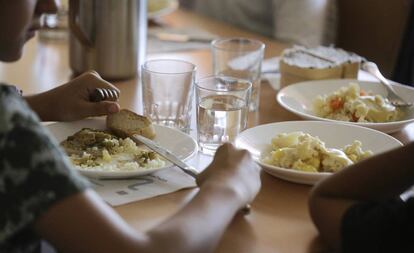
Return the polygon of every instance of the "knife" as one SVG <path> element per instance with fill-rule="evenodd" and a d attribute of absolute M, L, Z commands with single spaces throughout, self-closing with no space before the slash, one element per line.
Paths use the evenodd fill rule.
<path fill-rule="evenodd" d="M 160 155 L 181 169 L 182 171 L 196 179 L 199 173 L 196 169 L 189 165 L 188 165 L 172 153 L 172 152 L 153 141 L 143 136 L 135 134 L 128 137 L 130 138 L 135 142 L 141 143 Z M 239 211 L 243 214 L 246 215 L 250 213 L 251 208 L 250 204 L 248 204 Z"/>
<path fill-rule="evenodd" d="M 194 168 L 192 166 L 188 165 L 172 153 L 172 152 L 161 146 L 155 142 L 143 136 L 139 135 L 133 135 L 129 137 L 136 142 L 140 142 L 166 159 L 181 169 L 182 171 L 196 179 L 198 174 L 198 171 Z"/>
<path fill-rule="evenodd" d="M 201 36 L 182 34 L 176 33 L 160 32 L 158 33 L 150 34 L 150 35 L 155 37 L 160 40 L 164 41 L 179 42 L 192 42 L 209 43 L 213 40 L 215 40 L 210 36 L 205 36 L 199 35 Z"/>

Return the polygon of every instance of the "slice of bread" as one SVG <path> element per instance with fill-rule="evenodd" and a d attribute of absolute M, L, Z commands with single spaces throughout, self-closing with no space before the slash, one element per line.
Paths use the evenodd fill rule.
<path fill-rule="evenodd" d="M 148 117 L 143 116 L 126 109 L 122 109 L 117 113 L 108 115 L 106 120 L 107 128 L 115 134 L 120 137 L 125 138 L 132 135 L 137 134 L 152 139 L 154 138 L 156 134 L 151 121 Z"/>

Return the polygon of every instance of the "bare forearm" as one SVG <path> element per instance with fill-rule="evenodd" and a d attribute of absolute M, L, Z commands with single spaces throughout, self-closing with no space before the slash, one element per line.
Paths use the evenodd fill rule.
<path fill-rule="evenodd" d="M 89 117 L 102 116 L 118 112 L 120 108 L 118 102 L 106 100 L 98 102 L 94 102 L 90 101 L 90 94 L 97 88 L 114 90 L 118 95 L 120 92 L 115 86 L 104 80 L 94 71 L 89 71 L 65 84 L 59 86 L 55 88 L 39 94 L 25 97 L 25 98 L 32 110 L 36 112 L 42 121 L 73 121 L 83 119 Z"/>
<path fill-rule="evenodd" d="M 174 252 L 186 253 L 191 252 L 212 252 L 218 244 L 220 238 L 238 210 L 244 205 L 252 201 L 260 188 L 260 170 L 250 157 L 247 151 L 235 149 L 231 144 L 225 144 L 219 148 L 211 165 L 198 176 L 197 182 L 200 186 L 200 190 L 194 198 L 177 213 L 155 228 L 145 233 L 140 233 L 134 230 L 112 209 L 105 204 L 96 193 L 90 190 L 68 197 L 51 207 L 42 217 L 38 219 L 34 227 L 38 235 L 47 240 L 62 252 L 122 252 L 126 253 L 147 252 L 161 252 L 165 253 Z"/>
<path fill-rule="evenodd" d="M 241 204 L 240 200 L 232 191 L 217 189 L 217 187 L 210 188 L 203 186 L 199 192 L 182 210 L 154 229 L 144 234 L 134 230 L 127 224 L 92 191 L 76 194 L 50 209 L 35 225 L 36 232 L 51 243 L 62 252 L 117 252 L 130 253 L 145 252 L 150 253 L 161 252 L 165 253 L 174 252 L 186 253 L 191 252 L 203 253 L 213 251 L 223 233 Z M 81 221 L 81 228 L 78 221 Z"/>
<path fill-rule="evenodd" d="M 335 248 L 339 248 L 341 240 L 341 224 L 343 216 L 350 207 L 356 203 L 364 201 L 380 200 L 399 195 L 414 183 L 414 170 L 412 167 L 414 163 L 414 142 L 404 147 L 361 162 L 353 166 L 333 175 L 316 186 L 311 194 L 309 204 L 311 216 L 323 239 L 329 244 Z"/>
<path fill-rule="evenodd" d="M 46 93 L 42 93 L 34 95 L 26 96 L 24 97 L 26 101 L 30 107 L 39 117 L 42 121 L 55 121 L 56 119 L 53 115 L 53 108 L 56 106 L 49 96 L 47 91 Z"/>
<path fill-rule="evenodd" d="M 218 243 L 220 238 L 240 206 L 240 201 L 232 191 L 206 186 L 200 189 L 200 191 L 194 199 L 178 213 L 166 222 L 162 224 L 155 229 L 149 232 L 148 236 L 157 245 L 156 247 L 162 252 L 212 252 Z"/>
<path fill-rule="evenodd" d="M 406 146 L 361 162 L 351 167 L 331 176 L 328 180 L 326 180 L 316 187 L 315 191 L 320 195 L 328 197 L 338 197 L 362 201 L 367 200 L 379 200 L 399 195 L 414 183 L 414 143 L 411 143 Z"/>

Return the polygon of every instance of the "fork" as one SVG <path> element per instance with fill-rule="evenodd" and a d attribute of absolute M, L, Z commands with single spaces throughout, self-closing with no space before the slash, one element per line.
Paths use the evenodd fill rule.
<path fill-rule="evenodd" d="M 99 102 L 105 100 L 113 101 L 117 101 L 119 98 L 119 92 L 114 89 L 104 88 L 95 88 L 90 95 L 89 100 L 92 102 Z"/>
<path fill-rule="evenodd" d="M 381 73 L 378 68 L 376 64 L 372 62 L 367 61 L 362 63 L 361 68 L 362 69 L 366 71 L 375 77 L 384 85 L 387 90 L 388 94 L 387 98 L 392 105 L 396 107 L 409 107 L 413 105 L 413 103 L 405 101 L 405 100 L 398 95 L 396 93 L 392 86 L 388 81 Z"/>

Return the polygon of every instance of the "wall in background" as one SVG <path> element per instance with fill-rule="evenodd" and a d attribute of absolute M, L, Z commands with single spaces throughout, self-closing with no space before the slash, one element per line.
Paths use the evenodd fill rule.
<path fill-rule="evenodd" d="M 356 53 L 378 64 L 382 73 L 387 77 L 391 77 L 393 71 L 396 64 L 402 40 L 403 39 L 413 0 L 338 0 L 338 19 L 337 46 Z"/>

